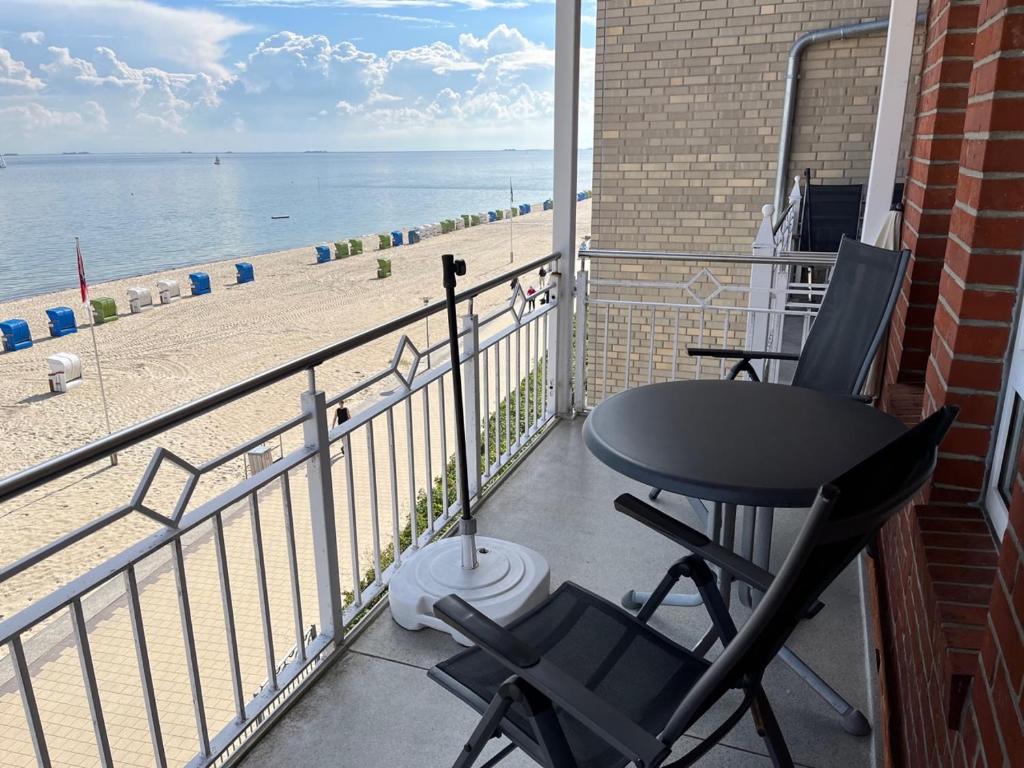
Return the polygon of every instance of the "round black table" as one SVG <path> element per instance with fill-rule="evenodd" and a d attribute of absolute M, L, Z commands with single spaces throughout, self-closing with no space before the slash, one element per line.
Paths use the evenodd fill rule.
<path fill-rule="evenodd" d="M 901 421 L 855 400 L 793 386 L 743 381 L 704 380 L 660 383 L 627 390 L 605 400 L 589 414 L 583 429 L 585 443 L 594 456 L 610 467 L 645 484 L 692 497 L 731 504 L 776 507 L 809 507 L 819 488 L 905 431 Z"/>
<path fill-rule="evenodd" d="M 637 481 L 692 498 L 716 502 L 710 514 L 700 501 L 693 505 L 706 519 L 708 537 L 733 550 L 737 506 L 746 506 L 740 554 L 763 568 L 769 568 L 773 507 L 810 507 L 820 486 L 834 479 L 903 433 L 903 423 L 857 400 L 792 386 L 731 380 L 704 380 L 660 383 L 623 391 L 602 402 L 588 415 L 582 432 L 588 449 L 606 465 Z M 867 719 L 786 646 L 778 654 L 842 717 L 844 729 L 859 736 L 871 731 Z M 661 605 L 694 606 L 701 602 L 698 595 L 668 595 Z M 651 594 L 630 590 L 623 599 L 623 606 L 637 609 Z M 730 602 L 732 577 L 724 571 L 719 574 L 719 588 L 727 607 Z M 710 630 L 693 650 L 704 654 L 717 638 Z M 744 602 L 751 606 L 753 598 L 747 588 Z"/>

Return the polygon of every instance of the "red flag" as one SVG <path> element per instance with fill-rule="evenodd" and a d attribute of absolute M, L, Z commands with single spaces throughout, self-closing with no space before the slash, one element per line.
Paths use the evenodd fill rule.
<path fill-rule="evenodd" d="M 83 303 L 87 303 L 88 299 L 88 284 L 86 279 L 84 262 L 79 242 L 76 237 L 76 250 L 78 274 L 79 278 L 81 299 Z"/>

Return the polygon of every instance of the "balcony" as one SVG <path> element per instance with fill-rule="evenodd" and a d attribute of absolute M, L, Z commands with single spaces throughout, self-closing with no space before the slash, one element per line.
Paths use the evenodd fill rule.
<path fill-rule="evenodd" d="M 451 764 L 478 719 L 473 711 L 426 678 L 426 669 L 459 648 L 449 637 L 428 629 L 410 633 L 394 624 L 386 609 L 376 611 L 337 662 L 320 672 L 308 691 L 241 760 L 245 768 L 269 768 L 289 763 L 376 766 L 441 766 Z M 625 491 L 643 495 L 648 490 L 597 463 L 584 446 L 581 435 L 582 419 L 558 421 L 480 508 L 480 533 L 519 542 L 538 550 L 550 561 L 553 586 L 569 579 L 616 601 L 629 586 L 653 586 L 680 553 L 679 548 L 611 509 L 611 499 Z M 873 682 L 868 676 L 860 580 L 857 568 L 852 566 L 825 592 L 826 609 L 796 632 L 792 647 L 865 713 L 871 712 Z M 787 667 L 775 661 L 765 683 L 798 766 L 840 766 L 872 766 L 873 738 L 860 738 L 844 733 L 834 712 Z M 700 765 L 740 767 L 769 765 L 762 742 L 747 718 Z M 690 645 L 696 642 L 707 626 L 700 608 L 662 608 L 652 622 L 660 630 Z M 776 513 L 775 552 L 780 562 L 802 521 L 800 510 Z M 682 499 L 665 497 L 664 508 L 682 512 Z M 533 764 L 516 753 L 503 764 L 519 767 Z M 685 750 L 707 732 L 697 731 L 680 746 Z M 740 622 L 750 611 L 740 606 L 732 611 Z M 495 744 L 484 757 L 497 751 L 505 742 Z"/>
<path fill-rule="evenodd" d="M 452 382 L 447 337 L 437 338 L 443 305 L 432 304 L 0 481 L 0 511 L 39 505 L 87 512 L 87 522 L 0 568 L 6 615 L 0 623 L 0 719 L 5 729 L 4 765 L 277 765 L 284 761 L 347 754 L 358 765 L 435 765 L 451 760 L 471 727 L 473 713 L 425 678 L 424 670 L 455 649 L 445 635 L 398 630 L 387 615 L 386 592 L 392 574 L 451 529 L 456 515 Z M 481 457 L 469 487 L 481 501 L 481 532 L 529 545 L 549 559 L 555 584 L 570 579 L 614 599 L 630 587 L 649 588 L 681 551 L 611 510 L 616 494 L 645 490 L 594 461 L 580 442 L 580 413 L 616 391 L 656 380 L 723 376 L 722 367 L 694 365 L 685 354 L 685 343 L 799 350 L 826 287 L 832 255 L 789 253 L 800 198 L 799 190 L 776 228 L 768 211 L 750 255 L 580 251 L 574 291 L 562 277 L 560 254 L 542 257 L 472 286 L 457 297 L 470 455 Z M 859 575 L 852 569 L 826 593 L 827 610 L 799 630 L 794 648 L 861 710 L 872 712 Z M 795 754 L 802 765 L 869 764 L 873 741 L 844 734 L 836 714 L 791 672 L 780 665 L 767 681 Z M 711 757 L 729 765 L 763 764 L 759 738 L 744 724 Z M 700 610 L 662 608 L 656 626 L 684 642 L 696 642 L 707 624 Z M 269 398 L 294 397 L 296 415 L 282 423 L 262 424 L 255 403 Z M 775 553 L 782 558 L 802 519 L 797 511 L 778 514 Z M 226 421 L 247 424 L 249 437 L 225 449 L 216 427 Z M 108 553 L 107 534 L 126 525 L 139 534 L 135 545 Z M 43 570 L 56 585 L 45 595 L 32 594 L 23 579 Z M 350 386 L 341 374 L 370 360 L 378 367 Z M 127 476 L 136 490 L 124 499 L 115 492 Z M 786 369 L 767 369 L 764 378 L 786 380 Z M 660 503 L 681 512 L 681 500 L 666 496 Z"/>

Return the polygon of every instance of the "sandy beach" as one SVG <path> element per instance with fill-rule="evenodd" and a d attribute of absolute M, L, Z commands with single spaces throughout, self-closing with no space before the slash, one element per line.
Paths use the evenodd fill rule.
<path fill-rule="evenodd" d="M 463 230 L 390 251 L 394 276 L 378 281 L 374 252 L 315 266 L 312 246 L 252 258 L 257 282 L 235 287 L 233 260 L 92 286 L 92 296 L 112 296 L 119 302 L 120 320 L 96 328 L 112 422 L 115 430 L 367 328 L 441 297 L 439 254 L 452 251 L 469 263 L 468 286 L 508 270 L 508 224 L 493 224 Z M 298 414 L 306 376 L 296 376 L 123 452 L 116 467 L 100 462 L 0 506 L 0 561 L 7 564 L 128 501 L 158 444 L 197 465 Z M 61 305 L 80 308 L 77 289 L 0 304 L 0 316 L 27 318 L 37 343 L 32 349 L 0 355 L 0 474 L 8 474 L 101 436 L 105 430 L 89 329 L 61 339 L 48 339 L 44 308 Z M 332 458 L 343 588 L 374 564 L 373 531 L 378 528 L 381 548 L 391 544 L 396 523 L 404 525 L 414 489 L 440 473 L 445 453 L 437 437 L 442 428 L 436 388 L 429 411 L 422 395 L 395 409 L 395 437 L 378 423 L 376 445 L 378 513 L 374 521 L 367 502 L 369 447 L 362 428 L 344 458 L 337 442 Z M 151 762 L 122 578 L 117 576 L 82 599 L 117 763 L 144 766 Z M 276 481 L 259 493 L 259 505 L 276 661 L 280 661 L 318 618 L 306 471 L 303 465 L 290 472 L 290 505 L 294 518 L 300 610 L 290 587 L 283 485 Z M 140 562 L 136 569 L 151 651 L 153 674 L 169 756 L 186 763 L 195 747 L 175 584 L 166 548 Z M 60 612 L 23 637 L 51 750 L 69 764 L 91 765 L 90 717 L 84 698 L 69 696 L 65 683 L 79 663 L 66 612 Z M 184 536 L 186 570 L 208 717 L 213 731 L 232 719 L 232 698 L 219 577 L 209 523 Z M 246 691 L 257 692 L 267 677 L 255 566 L 253 509 L 240 502 L 222 513 L 243 683 Z M 154 521 L 135 513 L 1 585 L 0 621 L 160 528 Z M 332 396 L 388 366 L 401 334 L 393 334 L 318 367 L 317 385 Z M 179 280 L 187 293 L 187 273 L 198 270 L 209 272 L 214 292 L 127 316 L 126 288 L 168 278 Z M 34 765 L 19 698 L 6 661 L 0 657 L 0 729 L 9 735 L 4 764 Z M 536 328 L 489 354 L 502 371 L 489 380 L 490 408 L 530 368 L 530 354 L 539 352 Z M 516 263 L 550 252 L 551 212 L 538 212 L 513 221 Z M 82 357 L 85 383 L 62 396 L 48 393 L 45 357 L 64 350 Z M 189 508 L 241 481 L 245 472 L 241 457 L 203 476 Z M 145 502 L 159 511 L 169 512 L 185 474 L 162 468 Z M 354 414 L 397 382 L 388 378 L 348 402 Z M 475 310 L 481 316 L 509 299 L 504 286 L 476 299 Z M 578 235 L 590 234 L 590 201 L 578 205 Z M 285 434 L 274 456 L 300 446 L 301 429 Z M 420 349 L 426 348 L 426 325 L 404 331 Z M 346 460 L 352 460 L 355 508 L 348 508 Z M 453 446 L 450 404 L 445 419 L 449 456 Z M 443 316 L 435 315 L 431 339 L 440 339 Z M 389 450 L 398 454 L 395 473 L 387 474 Z M 406 424 L 414 424 L 412 441 L 406 438 Z M 350 547 L 353 524 L 359 545 Z M 538 286 L 537 275 L 523 281 Z"/>
<path fill-rule="evenodd" d="M 120 319 L 96 329 L 113 430 L 121 428 L 418 307 L 425 297 L 441 298 L 439 255 L 450 250 L 468 261 L 470 285 L 508 269 L 508 225 L 497 223 L 463 230 L 388 251 L 395 272 L 389 280 L 376 280 L 376 256 L 373 252 L 316 266 L 312 246 L 251 257 L 257 281 L 238 287 L 232 260 L 90 286 L 92 297 L 111 296 L 117 300 Z M 88 322 L 75 289 L 0 304 L 0 316 L 26 318 L 36 343 L 31 349 L 0 355 L 0 475 L 6 475 L 102 436 L 105 430 L 89 329 L 56 340 L 48 337 L 45 308 L 62 305 L 74 308 L 82 325 Z M 73 493 L 60 491 L 66 479 L 0 507 L 0 562 L 10 562 L 59 535 L 127 501 L 154 446 L 140 446 L 121 456 L 118 468 L 97 467 L 76 474 Z M 296 414 L 304 380 L 284 383 L 168 433 L 160 444 L 196 464 Z M 318 384 L 331 395 L 387 365 L 398 335 L 334 360 L 318 371 Z M 187 294 L 189 271 L 209 272 L 214 293 L 154 308 L 139 315 L 129 315 L 125 290 L 139 284 L 154 289 L 157 279 L 177 279 Z M 538 212 L 513 220 L 516 261 L 533 259 L 550 251 L 551 212 Z M 57 352 L 71 352 L 81 357 L 85 384 L 64 395 L 49 395 L 45 358 Z M 58 577 L 54 574 L 40 582 L 31 571 L 3 588 L 0 615 L 7 615 Z M 146 520 L 128 520 L 123 534 L 90 543 L 88 561 L 99 551 L 110 554 L 152 527 Z M 590 201 L 578 205 L 578 235 L 589 235 Z M 494 291 L 476 305 L 479 313 L 507 298 L 506 291 Z M 415 343 L 424 347 L 425 327 L 408 330 Z M 220 474 L 237 479 L 238 465 Z M 73 556 L 60 568 L 77 570 Z M 87 259 L 98 260 L 102 254 L 86 254 Z M 433 338 L 441 331 L 439 315 Z"/>

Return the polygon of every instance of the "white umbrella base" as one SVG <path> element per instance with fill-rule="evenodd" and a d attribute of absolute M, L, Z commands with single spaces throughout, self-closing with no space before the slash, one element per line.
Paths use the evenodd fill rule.
<path fill-rule="evenodd" d="M 434 616 L 433 604 L 442 597 L 454 593 L 499 624 L 506 625 L 546 599 L 550 591 L 550 569 L 545 559 L 532 549 L 508 541 L 476 536 L 478 567 L 470 570 L 462 569 L 461 536 L 455 536 L 430 544 L 414 554 L 395 571 L 389 583 L 389 600 L 392 616 L 397 624 L 408 630 L 417 630 L 428 627 L 450 634 L 460 645 L 472 645 L 468 639 Z"/>

